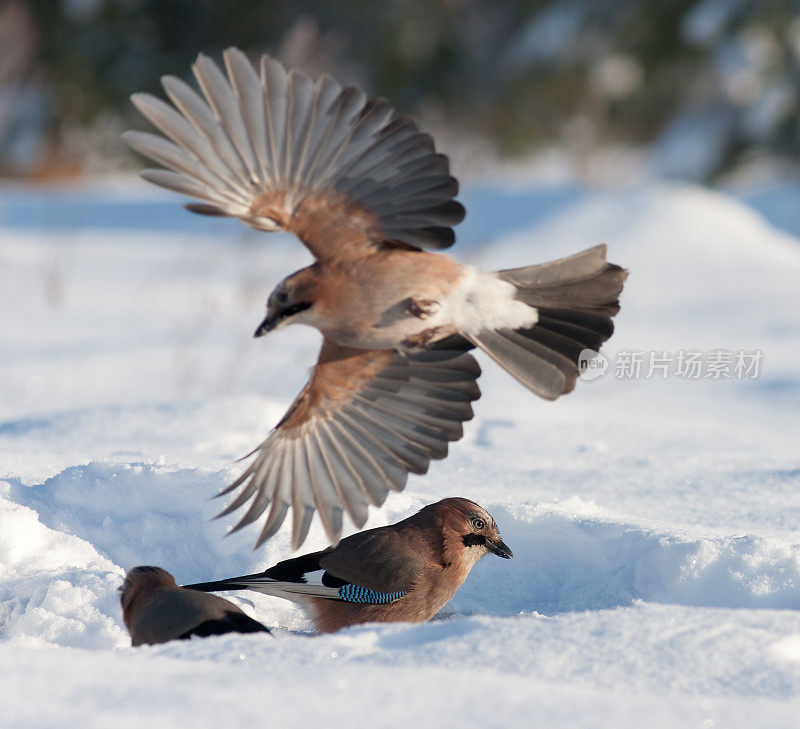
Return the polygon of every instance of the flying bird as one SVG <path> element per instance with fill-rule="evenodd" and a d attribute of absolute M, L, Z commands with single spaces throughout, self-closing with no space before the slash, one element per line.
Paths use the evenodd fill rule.
<path fill-rule="evenodd" d="M 453 228 L 465 215 L 447 157 L 435 151 L 433 140 L 381 99 L 370 100 L 355 86 L 343 87 L 326 74 L 316 81 L 264 55 L 258 73 L 240 50 L 224 52 L 226 75 L 203 54 L 192 67 L 203 96 L 177 77 L 165 76 L 161 81 L 172 105 L 148 94 L 134 94 L 131 101 L 163 133 L 127 132 L 124 139 L 137 151 L 167 168 L 143 171 L 144 179 L 202 201 L 187 205 L 188 210 L 209 215 L 232 216 L 259 230 L 293 232 L 317 259 L 286 278 L 269 294 L 265 317 L 254 334 L 259 337 L 287 324 L 307 324 L 323 333 L 322 348 L 309 381 L 271 434 L 250 455 L 255 457 L 223 494 L 239 491 L 222 516 L 250 503 L 235 530 L 266 515 L 256 546 L 275 534 L 292 508 L 292 545 L 296 550 L 304 540 L 316 510 L 332 544 L 340 538 L 344 511 L 358 528 L 366 522 L 369 504 L 381 506 L 390 490 L 403 490 L 409 473 L 425 474 L 431 460 L 445 458 L 449 442 L 458 440 L 480 394 L 476 381 L 482 371 L 468 350 L 478 347 L 534 393 L 550 401 L 574 389 L 580 354 L 585 349 L 596 351 L 611 334 L 626 271 L 606 261 L 606 246 L 598 246 L 557 261 L 496 272 L 482 272 L 427 249 L 444 249 L 455 243 Z"/>
<path fill-rule="evenodd" d="M 348 626 L 368 622 L 424 622 L 433 617 L 453 596 L 479 559 L 489 553 L 508 559 L 514 555 L 501 538 L 495 521 L 485 509 L 466 498 L 448 498 L 424 508 L 415 514 L 393 525 L 368 530 L 343 538 L 337 546 L 281 562 L 262 573 L 185 586 L 189 590 L 216 591 L 247 589 L 290 600 L 300 605 L 311 618 L 319 632 L 334 632 Z"/>
<path fill-rule="evenodd" d="M 243 633 L 270 632 L 264 625 L 248 616 L 237 606 L 224 598 L 178 587 L 172 575 L 161 568 L 149 566 L 137 566 L 128 572 L 120 589 L 124 623 L 130 635 L 134 647 L 144 644 L 157 644 L 179 639 L 187 639 L 193 636 L 204 637 L 234 632 Z"/>

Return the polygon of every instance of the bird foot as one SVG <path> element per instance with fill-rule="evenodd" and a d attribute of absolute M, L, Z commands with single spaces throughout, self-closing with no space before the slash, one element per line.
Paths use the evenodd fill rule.
<path fill-rule="evenodd" d="M 441 327 L 431 327 L 433 328 L 426 329 L 414 335 L 405 338 L 401 343 L 404 348 L 414 350 L 426 348 L 429 344 L 438 338 Z"/>
<path fill-rule="evenodd" d="M 429 299 L 417 299 L 411 296 L 407 301 L 407 311 L 412 315 L 421 319 L 426 319 L 435 314 L 440 309 L 440 304 L 438 301 Z"/>

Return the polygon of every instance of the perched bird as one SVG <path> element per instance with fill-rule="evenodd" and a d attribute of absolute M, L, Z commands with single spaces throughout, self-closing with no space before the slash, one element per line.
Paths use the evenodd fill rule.
<path fill-rule="evenodd" d="M 370 100 L 356 87 L 343 88 L 326 74 L 316 81 L 263 55 L 258 73 L 239 49 L 228 49 L 224 55 L 227 78 L 209 58 L 200 54 L 193 69 L 204 98 L 177 77 L 165 76 L 161 83 L 174 107 L 148 94 L 134 94 L 133 103 L 165 136 L 129 131 L 124 137 L 134 149 L 168 168 L 143 171 L 144 179 L 203 201 L 187 205 L 193 212 L 234 217 L 259 230 L 293 232 L 315 256 L 315 263 L 286 277 L 267 298 L 266 316 L 254 334 L 260 336 L 288 324 L 300 323 L 316 327 L 324 337 L 311 379 L 274 430 L 258 448 L 243 474 L 222 493 L 240 490 L 223 515 L 251 503 L 235 530 L 256 520 L 269 509 L 256 546 L 278 531 L 291 505 L 294 549 L 303 543 L 316 509 L 332 544 L 340 537 L 344 510 L 359 528 L 366 522 L 369 503 L 380 507 L 390 490 L 403 490 L 409 473 L 425 473 L 431 460 L 445 457 L 449 443 L 462 437 L 462 423 L 472 417 L 480 367 L 467 350 L 478 347 L 538 396 L 551 400 L 574 389 L 582 350 L 597 350 L 611 334 L 626 271 L 606 261 L 606 247 L 601 245 L 560 260 L 497 272 L 484 272 L 423 249 L 444 249 L 455 242 L 452 227 L 465 216 L 446 156 L 436 153 L 431 136 L 419 132 L 413 120 L 395 117 L 393 108 L 383 99 Z"/>
<path fill-rule="evenodd" d="M 133 646 L 162 643 L 178 639 L 187 639 L 193 636 L 205 637 L 233 632 L 243 633 L 270 632 L 264 625 L 246 615 L 239 607 L 224 598 L 178 587 L 172 575 L 160 568 L 149 566 L 136 566 L 128 572 L 120 589 L 124 623 L 131 637 Z"/>
<path fill-rule="evenodd" d="M 281 562 L 262 573 L 185 586 L 188 589 L 210 591 L 247 589 L 295 601 L 306 611 L 321 632 L 333 632 L 350 625 L 369 622 L 424 622 L 433 617 L 453 596 L 479 559 L 488 552 L 507 559 L 514 555 L 501 538 L 495 521 L 485 509 L 465 498 L 448 498 L 423 508 L 415 514 L 393 525 L 368 530 L 343 538 L 337 546 Z"/>

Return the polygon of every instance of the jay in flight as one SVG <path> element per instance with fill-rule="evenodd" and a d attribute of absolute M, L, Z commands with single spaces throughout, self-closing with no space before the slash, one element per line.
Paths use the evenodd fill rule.
<path fill-rule="evenodd" d="M 265 317 L 254 334 L 258 337 L 289 324 L 307 324 L 322 332 L 322 346 L 311 377 L 279 424 L 251 454 L 253 460 L 223 494 L 236 493 L 223 515 L 248 505 L 235 530 L 265 516 L 256 546 L 276 533 L 292 507 L 292 548 L 302 545 L 316 510 L 332 545 L 340 539 L 344 512 L 358 528 L 366 522 L 369 505 L 381 506 L 390 490 L 403 490 L 409 473 L 425 474 L 431 460 L 445 458 L 449 442 L 459 440 L 480 391 L 476 381 L 481 371 L 469 350 L 479 348 L 536 395 L 551 401 L 575 388 L 581 351 L 597 350 L 610 335 L 627 271 L 606 261 L 606 246 L 598 246 L 556 261 L 495 272 L 482 272 L 435 251 L 454 244 L 453 228 L 465 215 L 447 159 L 409 118 L 397 117 L 386 99 L 369 100 L 357 87 L 342 87 L 326 74 L 316 81 L 264 55 L 257 71 L 241 51 L 229 48 L 224 54 L 225 74 L 204 54 L 192 66 L 202 95 L 175 76 L 161 79 L 171 105 L 149 94 L 134 94 L 132 101 L 163 135 L 129 131 L 124 136 L 131 147 L 164 167 L 143 172 L 144 179 L 201 201 L 186 206 L 196 213 L 236 217 L 256 230 L 293 232 L 314 256 L 314 263 L 286 277 L 268 297 Z"/>
<path fill-rule="evenodd" d="M 336 546 L 281 562 L 262 573 L 185 586 L 184 590 L 218 591 L 247 589 L 290 600 L 300 605 L 321 632 L 334 632 L 351 625 L 369 622 L 424 622 L 433 617 L 453 596 L 478 560 L 488 552 L 507 559 L 514 555 L 501 538 L 495 521 L 485 509 L 465 498 L 448 498 L 424 508 L 415 514 L 393 525 L 367 530 L 344 538 Z"/>
<path fill-rule="evenodd" d="M 164 643 L 172 640 L 187 639 L 193 636 L 205 637 L 233 632 L 243 633 L 270 632 L 264 625 L 246 615 L 239 607 L 224 598 L 178 587 L 172 575 L 159 567 L 137 566 L 128 572 L 120 589 L 124 623 L 131 637 L 133 646 Z"/>

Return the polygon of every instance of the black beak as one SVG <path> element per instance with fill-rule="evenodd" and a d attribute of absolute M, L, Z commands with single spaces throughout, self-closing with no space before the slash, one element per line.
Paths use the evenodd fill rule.
<path fill-rule="evenodd" d="M 494 541 L 486 539 L 485 543 L 488 550 L 494 554 L 505 559 L 509 559 L 513 557 L 513 553 L 511 550 L 502 540 Z"/>
<path fill-rule="evenodd" d="M 272 331 L 276 326 L 278 322 L 278 317 L 271 317 L 268 315 L 261 323 L 255 331 L 254 333 L 254 337 L 260 337 Z"/>

